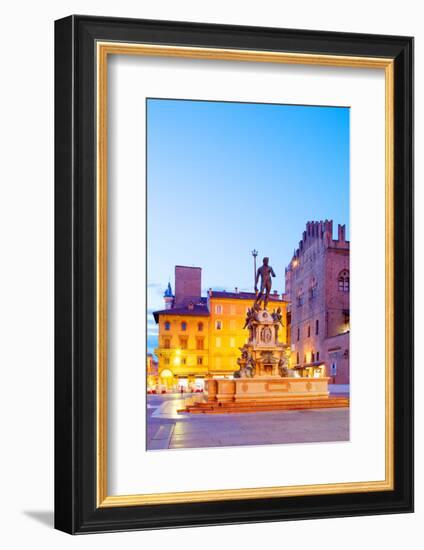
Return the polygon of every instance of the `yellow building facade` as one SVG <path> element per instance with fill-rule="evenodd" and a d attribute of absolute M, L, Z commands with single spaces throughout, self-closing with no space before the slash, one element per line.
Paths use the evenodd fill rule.
<path fill-rule="evenodd" d="M 253 305 L 255 294 L 242 292 L 220 292 L 209 290 L 207 298 L 202 298 L 195 303 L 191 301 L 182 307 L 170 308 L 153 313 L 159 329 L 158 346 L 155 351 L 158 361 L 158 384 L 168 389 L 189 388 L 202 388 L 204 379 L 209 378 L 232 377 L 234 372 L 238 369 L 237 360 L 240 356 L 240 348 L 246 343 L 248 336 L 247 329 L 244 328 L 247 310 Z M 270 297 L 268 307 L 269 311 L 281 307 L 284 325 L 280 333 L 280 340 L 287 344 L 287 303 L 276 294 Z"/>

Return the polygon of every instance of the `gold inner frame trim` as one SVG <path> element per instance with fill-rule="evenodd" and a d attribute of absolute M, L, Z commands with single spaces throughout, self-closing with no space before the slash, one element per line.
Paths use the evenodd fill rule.
<path fill-rule="evenodd" d="M 394 60 L 389 58 L 376 58 L 228 49 L 170 46 L 146 44 L 97 41 L 96 45 L 97 63 L 97 227 L 97 340 L 96 344 L 97 378 L 97 507 L 112 507 L 244 499 L 383 491 L 394 490 L 394 379 L 393 375 L 394 331 L 394 133 Z M 107 490 L 107 63 L 109 55 L 129 55 L 223 60 L 358 68 L 385 69 L 385 224 L 385 268 L 386 272 L 385 289 L 386 310 L 385 315 L 385 368 L 385 480 L 290 486 L 262 487 L 252 488 L 108 496 Z"/>

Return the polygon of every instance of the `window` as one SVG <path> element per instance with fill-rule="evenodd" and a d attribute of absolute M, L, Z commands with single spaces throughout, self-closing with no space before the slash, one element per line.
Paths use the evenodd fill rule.
<path fill-rule="evenodd" d="M 348 270 L 344 270 L 342 271 L 341 271 L 338 277 L 338 290 L 344 292 L 349 292 L 349 287 L 350 283 L 349 278 L 349 272 Z"/>
<path fill-rule="evenodd" d="M 303 305 L 304 299 L 303 293 L 302 289 L 300 289 L 297 294 L 297 306 L 299 307 Z"/>
<path fill-rule="evenodd" d="M 217 349 L 218 348 L 222 347 L 221 346 L 221 338 L 219 337 L 217 337 L 215 341 Z"/>
<path fill-rule="evenodd" d="M 181 324 L 181 329 L 182 331 L 186 331 L 187 329 L 187 324 L 184 320 Z"/>
<path fill-rule="evenodd" d="M 316 360 L 319 361 L 319 356 L 320 354 L 318 350 L 316 353 Z"/>
<path fill-rule="evenodd" d="M 171 345 L 171 340 L 170 338 L 166 338 L 163 340 L 164 346 L 162 346 L 166 349 L 170 349 Z"/>
<path fill-rule="evenodd" d="M 180 346 L 183 350 L 187 349 L 188 345 L 188 339 L 184 337 L 185 338 L 180 338 Z"/>
<path fill-rule="evenodd" d="M 297 331 L 297 341 L 301 340 L 300 339 L 300 329 L 298 326 Z"/>
<path fill-rule="evenodd" d="M 215 324 L 216 330 L 222 330 L 222 322 L 221 320 L 217 320 Z"/>
<path fill-rule="evenodd" d="M 181 360 L 181 363 L 182 365 L 186 365 L 187 360 L 186 359 L 184 356 Z"/>
<path fill-rule="evenodd" d="M 218 314 L 222 314 L 223 309 L 222 306 L 223 305 L 217 304 L 215 307 L 215 313 Z"/>
<path fill-rule="evenodd" d="M 307 337 L 310 337 L 311 335 L 311 329 L 310 325 L 308 325 L 307 330 Z"/>
<path fill-rule="evenodd" d="M 203 331 L 204 326 L 202 322 L 199 322 L 198 325 L 198 331 L 201 332 Z"/>
<path fill-rule="evenodd" d="M 300 361 L 299 354 L 299 352 L 297 352 L 296 355 L 296 364 L 298 365 Z"/>
<path fill-rule="evenodd" d="M 165 357 L 164 359 L 164 363 L 165 365 L 169 365 L 170 364 L 170 360 L 169 357 Z"/>
<path fill-rule="evenodd" d="M 164 329 L 167 331 L 171 330 L 170 329 L 170 322 L 168 321 L 166 321 L 164 325 Z"/>
<path fill-rule="evenodd" d="M 315 334 L 318 335 L 319 333 L 319 322 L 318 318 L 315 322 Z"/>
<path fill-rule="evenodd" d="M 312 278 L 310 285 L 309 292 L 309 298 L 312 299 L 316 297 L 317 291 L 317 283 L 315 278 Z"/>
<path fill-rule="evenodd" d="M 230 341 L 229 342 L 230 348 L 234 348 L 236 344 L 236 341 L 234 337 L 230 337 Z"/>
<path fill-rule="evenodd" d="M 203 350 L 204 348 L 204 343 L 203 338 L 197 338 L 196 341 L 196 346 L 197 350 Z"/>
<path fill-rule="evenodd" d="M 203 363 L 203 357 L 199 356 L 197 358 L 197 363 L 198 365 L 202 365 Z"/>
<path fill-rule="evenodd" d="M 315 356 L 314 352 L 311 352 L 311 361 L 312 363 L 315 362 Z"/>

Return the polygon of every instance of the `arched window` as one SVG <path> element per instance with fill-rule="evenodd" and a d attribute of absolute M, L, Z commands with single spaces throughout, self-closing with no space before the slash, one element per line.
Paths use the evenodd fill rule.
<path fill-rule="evenodd" d="M 184 320 L 181 324 L 181 329 L 182 331 L 186 331 L 187 329 L 187 324 Z"/>
<path fill-rule="evenodd" d="M 338 290 L 344 292 L 349 292 L 349 287 L 350 283 L 349 278 L 349 272 L 348 270 L 344 270 L 342 271 L 341 271 L 338 277 Z"/>
<path fill-rule="evenodd" d="M 167 321 L 164 323 L 164 327 L 166 331 L 169 331 L 170 329 L 170 323 L 171 322 Z"/>
<path fill-rule="evenodd" d="M 204 326 L 202 322 L 199 322 L 198 325 L 198 330 L 199 332 L 203 331 Z"/>

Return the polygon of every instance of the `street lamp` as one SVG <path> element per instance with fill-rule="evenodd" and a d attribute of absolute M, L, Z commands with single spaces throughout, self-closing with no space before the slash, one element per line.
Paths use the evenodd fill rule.
<path fill-rule="evenodd" d="M 254 259 L 254 288 L 255 290 L 256 282 L 256 258 L 258 254 L 258 251 L 255 249 L 253 249 L 251 253 Z M 256 289 L 255 292 L 256 294 Z"/>

